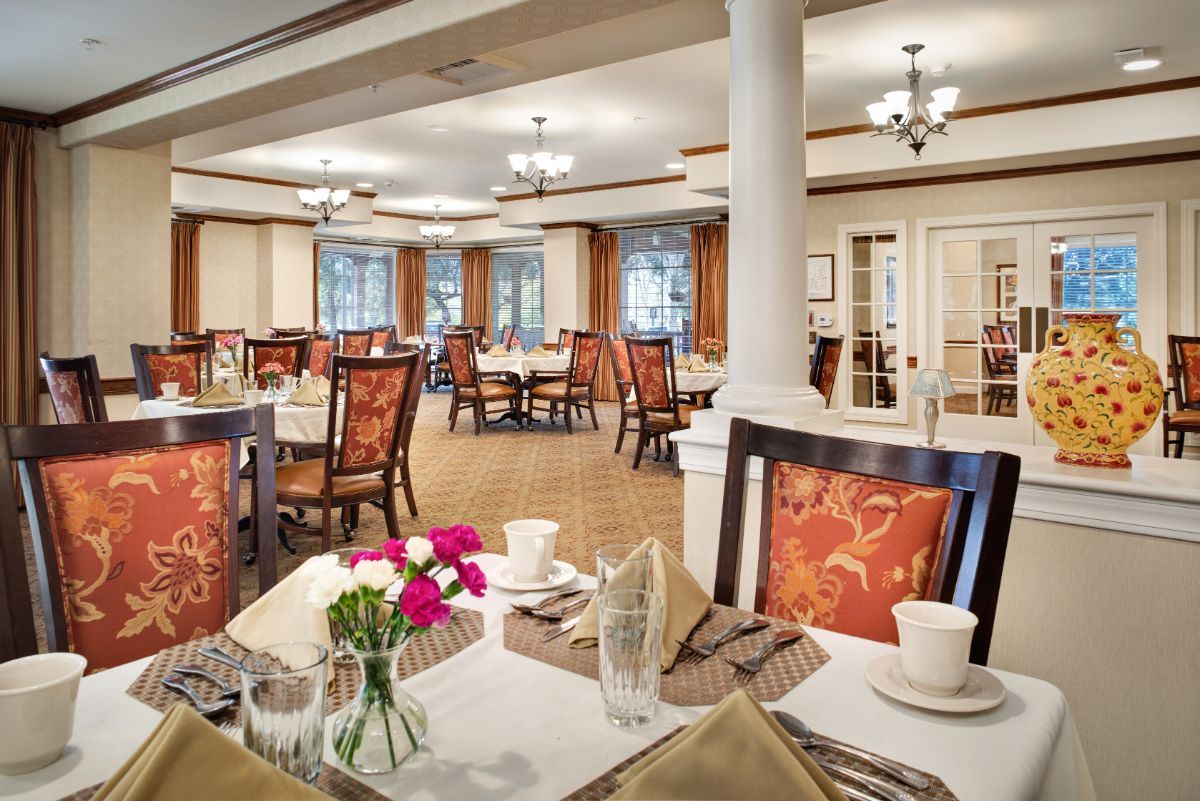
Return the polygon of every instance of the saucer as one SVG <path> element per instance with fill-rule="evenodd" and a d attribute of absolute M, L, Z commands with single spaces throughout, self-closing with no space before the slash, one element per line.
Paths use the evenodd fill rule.
<path fill-rule="evenodd" d="M 967 683 L 953 696 L 934 696 L 917 691 L 908 683 L 901 670 L 899 653 L 894 653 L 877 659 L 868 664 L 866 671 L 867 680 L 879 692 L 901 702 L 924 709 L 943 712 L 963 714 L 984 711 L 997 706 L 1004 700 L 1005 690 L 1001 681 L 993 673 L 974 665 L 968 665 Z"/>
<path fill-rule="evenodd" d="M 487 574 L 489 585 L 512 591 L 524 592 L 551 589 L 563 586 L 576 577 L 577 571 L 575 567 L 567 563 L 554 560 L 549 577 L 542 581 L 530 582 L 518 581 L 513 575 L 507 562 Z"/>

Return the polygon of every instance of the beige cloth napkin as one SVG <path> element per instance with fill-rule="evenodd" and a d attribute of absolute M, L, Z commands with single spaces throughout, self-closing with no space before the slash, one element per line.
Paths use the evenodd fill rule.
<path fill-rule="evenodd" d="M 499 344 L 493 345 L 486 355 L 492 357 L 505 357 L 510 354 Z"/>
<path fill-rule="evenodd" d="M 324 398 L 328 398 L 331 392 L 331 381 L 323 375 L 319 375 L 314 381 L 315 387 L 318 393 Z"/>
<path fill-rule="evenodd" d="M 552 355 L 539 345 L 530 350 L 527 355 L 530 357 L 549 357 Z"/>
<path fill-rule="evenodd" d="M 630 801 L 802 801 L 846 801 L 845 796 L 769 714 L 744 690 L 739 689 L 728 696 L 702 718 L 617 777 L 621 788 L 610 799 Z"/>
<path fill-rule="evenodd" d="M 299 781 L 242 746 L 239 740 L 227 736 L 185 704 L 177 704 L 168 711 L 148 738 L 100 789 L 93 797 L 93 801 L 156 801 L 160 799 L 175 801 L 210 801 L 251 796 L 257 801 L 329 801 L 329 796 Z"/>
<path fill-rule="evenodd" d="M 412 335 L 406 338 L 405 343 L 410 344 L 419 344 L 423 343 L 423 338 L 419 335 Z"/>
<path fill-rule="evenodd" d="M 308 406 L 323 406 L 325 402 L 318 392 L 316 387 L 312 381 L 303 381 L 298 388 L 290 396 L 287 402 L 291 405 Z"/>
<path fill-rule="evenodd" d="M 243 404 L 242 400 L 237 397 L 221 382 L 214 382 L 214 384 L 196 396 L 192 403 L 192 407 L 198 407 Z"/>
<path fill-rule="evenodd" d="M 676 357 L 674 365 L 676 369 L 687 369 L 690 367 L 691 361 L 688 355 L 681 354 Z"/>
<path fill-rule="evenodd" d="M 693 355 L 690 360 L 688 366 L 688 372 L 708 372 L 709 369 L 702 356 L 697 355 Z"/>
<path fill-rule="evenodd" d="M 662 630 L 661 670 L 667 670 L 672 666 L 680 649 L 679 642 L 686 640 L 692 630 L 706 614 L 712 605 L 712 599 L 695 580 L 682 562 L 654 537 L 650 537 L 639 546 L 652 552 L 652 572 L 653 590 L 664 597 L 664 614 Z M 589 647 L 597 644 L 598 632 L 598 611 L 594 597 L 586 607 L 570 636 L 569 644 L 573 647 Z M 623 568 L 619 568 L 607 584 L 610 589 L 618 589 L 632 577 L 629 570 L 622 576 Z"/>

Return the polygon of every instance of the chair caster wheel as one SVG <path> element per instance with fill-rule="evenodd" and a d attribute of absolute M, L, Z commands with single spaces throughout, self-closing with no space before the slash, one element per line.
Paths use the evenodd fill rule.
<path fill-rule="evenodd" d="M 256 562 L 257 554 L 252 552 L 244 555 L 242 559 L 243 565 L 248 566 L 252 566 Z"/>
<path fill-rule="evenodd" d="M 351 542 L 355 538 L 356 530 L 351 528 L 347 526 L 343 526 L 343 538 L 345 542 Z"/>
<path fill-rule="evenodd" d="M 302 508 L 295 508 L 295 518 L 298 520 L 303 520 L 306 514 L 306 510 Z"/>

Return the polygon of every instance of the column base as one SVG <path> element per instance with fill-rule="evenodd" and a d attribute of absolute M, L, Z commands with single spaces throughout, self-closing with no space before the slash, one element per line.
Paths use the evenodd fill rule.
<path fill-rule="evenodd" d="M 726 384 L 713 395 L 713 409 L 732 417 L 743 417 L 766 424 L 792 428 L 791 421 L 799 421 L 819 416 L 826 411 L 824 397 L 811 385 L 786 388 L 738 384 Z"/>

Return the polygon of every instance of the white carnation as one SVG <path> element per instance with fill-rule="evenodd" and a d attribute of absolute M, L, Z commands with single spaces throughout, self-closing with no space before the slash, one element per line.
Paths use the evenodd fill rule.
<path fill-rule="evenodd" d="M 385 590 L 396 581 L 398 575 L 392 563 L 386 559 L 376 560 L 364 560 L 359 561 L 352 570 L 354 582 L 360 586 L 365 586 L 373 590 Z"/>
<path fill-rule="evenodd" d="M 406 539 L 406 555 L 409 560 L 419 567 L 427 563 L 433 556 L 433 547 L 431 542 L 427 538 L 416 536 Z"/>
<path fill-rule="evenodd" d="M 326 609 L 338 601 L 342 594 L 354 590 L 355 586 L 351 571 L 346 568 L 337 566 L 336 559 L 333 566 L 316 574 L 310 584 L 306 594 L 306 602 L 320 609 Z"/>

